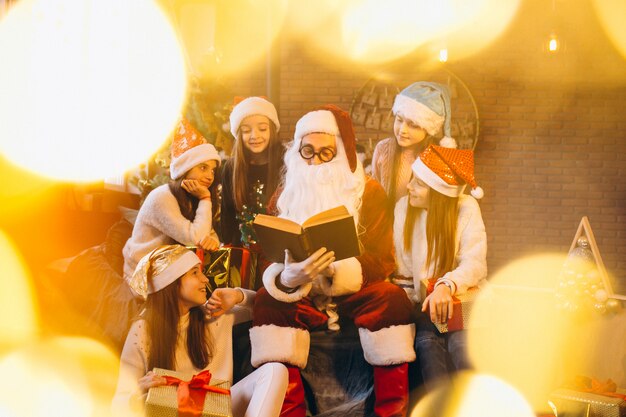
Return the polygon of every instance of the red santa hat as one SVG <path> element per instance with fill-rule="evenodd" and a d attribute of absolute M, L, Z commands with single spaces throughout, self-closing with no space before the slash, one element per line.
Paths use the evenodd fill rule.
<path fill-rule="evenodd" d="M 435 145 L 430 145 L 425 151 L 424 150 L 412 165 L 413 173 L 429 186 L 439 192 L 450 197 L 458 197 L 463 191 L 467 183 L 472 187 L 471 195 L 478 199 L 482 198 L 484 194 L 482 188 L 478 187 L 474 175 L 474 154 L 472 150 L 463 150 L 452 148 L 443 147 Z"/>
<path fill-rule="evenodd" d="M 299 147 L 303 137 L 312 133 L 323 133 L 335 135 L 337 139 L 341 140 L 348 160 L 351 172 L 355 172 L 357 164 L 356 143 L 356 139 L 353 125 L 348 112 L 347 112 L 335 105 L 328 104 L 306 114 L 297 121 L 294 139 L 294 146 Z"/>
<path fill-rule="evenodd" d="M 195 166 L 203 162 L 214 160 L 219 164 L 221 159 L 217 151 L 213 145 L 208 143 L 204 137 L 192 126 L 186 118 L 182 117 L 177 126 L 171 148 L 171 155 L 170 174 L 171 178 L 175 180 L 181 177 L 187 172 Z"/>
<path fill-rule="evenodd" d="M 230 124 L 230 131 L 233 136 L 236 137 L 241 123 L 246 117 L 254 115 L 261 115 L 265 116 L 274 123 L 277 133 L 280 129 L 280 124 L 275 106 L 264 97 L 253 96 L 247 98 L 235 97 L 234 102 L 235 106 L 234 106 L 229 118 Z"/>

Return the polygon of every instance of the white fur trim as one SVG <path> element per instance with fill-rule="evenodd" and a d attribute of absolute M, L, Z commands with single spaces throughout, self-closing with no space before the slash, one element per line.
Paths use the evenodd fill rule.
<path fill-rule="evenodd" d="M 483 198 L 484 196 L 484 192 L 482 188 L 480 187 L 476 187 L 471 190 L 470 193 L 474 198 L 479 199 Z"/>
<path fill-rule="evenodd" d="M 159 291 L 178 279 L 196 265 L 201 262 L 197 255 L 194 252 L 188 251 L 181 256 L 169 265 L 159 274 L 153 276 L 151 282 L 148 282 L 148 294 L 152 294 Z M 151 251 L 147 256 L 149 257 L 152 253 Z"/>
<path fill-rule="evenodd" d="M 425 105 L 409 97 L 399 93 L 395 98 L 392 110 L 393 114 L 400 114 L 404 117 L 409 119 L 428 132 L 429 135 L 434 136 L 440 131 L 443 125 L 445 118 L 434 111 Z"/>
<path fill-rule="evenodd" d="M 414 361 L 416 358 L 414 347 L 415 329 L 415 324 L 406 324 L 387 327 L 373 332 L 363 328 L 359 328 L 359 335 L 365 358 L 368 363 L 374 366 L 378 366 L 395 365 Z"/>
<path fill-rule="evenodd" d="M 230 133 L 236 138 L 241 123 L 246 117 L 254 115 L 261 115 L 265 116 L 272 121 L 275 125 L 277 133 L 280 129 L 280 124 L 275 106 L 270 102 L 260 97 L 248 97 L 236 105 L 231 112 L 229 120 L 230 122 Z"/>
<path fill-rule="evenodd" d="M 172 159 L 170 166 L 170 177 L 175 180 L 181 177 L 192 168 L 201 163 L 211 160 L 215 160 L 219 166 L 221 159 L 217 151 L 213 145 L 208 143 L 203 143 L 187 150 L 178 157 Z"/>
<path fill-rule="evenodd" d="M 352 257 L 335 262 L 332 264 L 335 270 L 335 275 L 331 278 L 323 278 L 318 280 L 318 281 L 323 292 L 327 295 L 333 297 L 352 294 L 360 290 L 363 284 L 363 278 L 362 267 L 360 263 L 356 258 Z"/>
<path fill-rule="evenodd" d="M 272 297 L 279 301 L 290 303 L 296 302 L 308 295 L 312 287 L 312 283 L 301 285 L 294 293 L 287 293 L 277 288 L 275 281 L 276 277 L 284 270 L 284 264 L 280 263 L 273 263 L 264 271 L 263 278 L 264 287 Z"/>
<path fill-rule="evenodd" d="M 297 366 L 302 369 L 306 367 L 307 363 L 310 345 L 310 335 L 307 330 L 290 327 L 282 327 L 274 325 L 264 325 L 253 327 L 249 330 L 252 349 L 251 362 L 254 368 L 268 362 L 277 362 L 286 363 Z"/>
<path fill-rule="evenodd" d="M 297 121 L 294 138 L 297 144 L 305 136 L 312 133 L 326 133 L 340 137 L 339 130 L 334 114 L 328 110 L 315 110 L 317 111 L 312 111 L 306 114 Z"/>
<path fill-rule="evenodd" d="M 457 197 L 462 194 L 465 188 L 465 184 L 461 186 L 457 185 L 451 185 L 447 183 L 440 177 L 424 164 L 422 160 L 418 157 L 412 165 L 412 172 L 429 186 L 439 192 L 450 197 Z"/>
<path fill-rule="evenodd" d="M 458 148 L 458 145 L 455 139 L 447 136 L 445 136 L 439 141 L 439 145 L 443 147 L 450 148 L 454 148 L 454 149 Z"/>

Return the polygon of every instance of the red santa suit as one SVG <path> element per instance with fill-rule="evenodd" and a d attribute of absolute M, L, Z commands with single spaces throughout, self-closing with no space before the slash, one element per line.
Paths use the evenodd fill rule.
<path fill-rule="evenodd" d="M 335 309 L 341 319 L 351 319 L 357 326 L 366 361 L 374 366 L 376 413 L 381 416 L 405 416 L 408 391 L 406 363 L 416 359 L 413 346 L 415 331 L 412 321 L 412 305 L 403 290 L 384 280 L 394 271 L 393 238 L 391 217 L 386 208 L 387 196 L 381 185 L 373 179 L 367 179 L 362 191 L 357 230 L 362 248 L 361 255 L 333 262 L 334 275 L 329 278 L 320 274 L 312 281 L 289 291 L 279 288 L 277 280 L 286 266 L 281 263 L 271 264 L 263 274 L 264 288 L 258 291 L 255 302 L 253 326 L 250 331 L 252 347 L 252 365 L 257 366 L 267 362 L 281 362 L 301 368 L 306 367 L 310 342 L 309 330 L 321 328 L 327 324 Z M 329 114 L 337 116 L 335 112 L 322 110 L 306 114 L 298 123 L 294 143 L 286 155 L 286 160 L 307 132 L 328 132 L 340 138 L 336 143 L 339 153 L 345 152 L 353 172 L 358 168 L 362 176 L 362 168 L 356 160 L 356 154 L 346 139 L 349 135 L 339 127 L 332 131 L 324 122 Z M 299 413 L 282 415 L 305 415 Z M 287 179 L 290 174 L 288 164 Z"/>

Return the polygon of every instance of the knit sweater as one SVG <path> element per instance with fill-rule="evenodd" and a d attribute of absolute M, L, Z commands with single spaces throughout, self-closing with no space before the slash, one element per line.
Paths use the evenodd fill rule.
<path fill-rule="evenodd" d="M 483 283 L 487 275 L 487 266 L 486 262 L 487 244 L 485 228 L 478 203 L 474 198 L 468 195 L 460 195 L 459 200 L 459 210 L 457 226 L 454 269 L 438 279 L 450 281 L 455 287 L 455 294 L 463 293 L 469 288 Z M 394 221 L 394 243 L 396 254 L 397 274 L 406 277 L 412 277 L 412 282 L 394 279 L 395 282 L 403 286 L 412 284 L 417 291 L 410 288 L 406 291 L 414 303 L 419 301 L 419 286 L 422 279 L 432 278 L 434 273 L 434 266 L 427 267 L 426 262 L 427 254 L 426 223 L 428 211 L 422 209 L 416 219 L 412 237 L 411 253 L 407 253 L 404 248 L 403 235 L 408 203 L 408 197 L 403 197 L 396 203 Z"/>
<path fill-rule="evenodd" d="M 123 248 L 124 262 L 124 277 L 127 279 L 132 276 L 136 266 L 140 259 L 154 249 L 162 245 L 172 244 L 177 242 L 183 245 L 195 245 L 201 240 L 208 235 L 218 240 L 217 235 L 212 227 L 212 204 L 209 198 L 200 200 L 193 223 L 188 220 L 181 212 L 178 202 L 170 190 L 168 184 L 164 184 L 150 192 L 140 209 L 134 226 L 132 235 Z"/>
<path fill-rule="evenodd" d="M 393 160 L 392 151 L 396 145 L 394 136 L 382 140 L 378 142 L 374 150 L 372 158 L 372 174 L 373 178 L 383 185 L 388 195 L 389 193 L 389 182 Z M 407 194 L 407 186 L 411 178 L 412 173 L 411 166 L 418 155 L 415 149 L 413 147 L 409 148 L 401 148 L 400 163 L 398 169 L 398 173 L 396 181 L 396 194 L 395 199 L 396 201 Z"/>
<path fill-rule="evenodd" d="M 204 370 L 209 370 L 214 378 L 232 382 L 233 369 L 232 329 L 234 324 L 251 320 L 255 291 L 241 289 L 244 295 L 244 300 L 225 314 L 207 321 L 206 328 L 207 340 L 210 340 L 213 348 L 213 356 L 207 366 L 203 369 L 196 368 L 191 361 L 187 352 L 187 330 L 189 323 L 189 312 L 180 318 L 178 326 L 178 337 L 175 354 L 175 371 L 181 372 L 185 374 L 196 374 Z M 138 391 L 137 381 L 149 371 L 148 366 L 149 339 L 145 320 L 139 319 L 133 323 L 129 331 L 120 359 L 120 370 L 116 392 L 112 404 L 113 415 L 125 415 L 132 409 L 135 403 L 142 404 L 145 399 L 145 394 Z"/>

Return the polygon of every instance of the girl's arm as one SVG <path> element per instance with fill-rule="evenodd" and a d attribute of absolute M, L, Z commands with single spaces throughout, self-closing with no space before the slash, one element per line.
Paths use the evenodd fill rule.
<path fill-rule="evenodd" d="M 487 275 L 487 265 L 486 261 L 487 243 L 485 228 L 478 203 L 473 197 L 465 196 L 463 200 L 459 213 L 460 218 L 459 227 L 460 238 L 459 245 L 459 249 L 456 255 L 456 268 L 442 277 L 437 281 L 447 281 L 453 283 L 453 294 L 466 292 L 468 288 L 478 285 Z"/>
<path fill-rule="evenodd" d="M 148 210 L 146 220 L 148 223 L 176 241 L 184 245 L 196 245 L 202 240 L 209 236 L 213 236 L 217 240 L 217 234 L 213 231 L 212 224 L 212 204 L 210 198 L 200 200 L 194 220 L 190 221 L 182 215 L 180 208 L 176 199 L 167 186 L 156 189 L 149 194 L 141 210 Z"/>
<path fill-rule="evenodd" d="M 235 323 L 237 323 L 251 320 L 251 313 L 256 293 L 255 291 L 239 288 L 217 288 L 212 294 L 206 304 L 206 308 L 212 317 L 218 317 L 232 309 L 235 316 Z"/>

